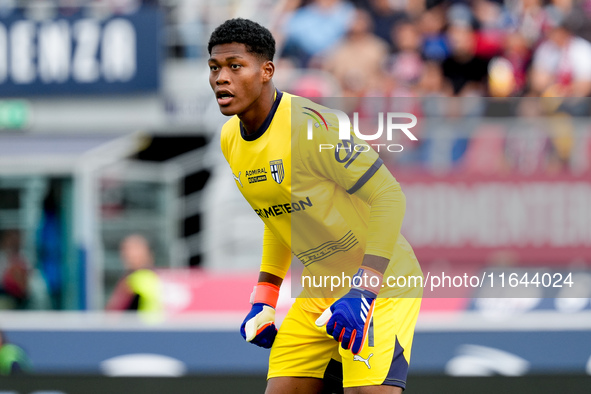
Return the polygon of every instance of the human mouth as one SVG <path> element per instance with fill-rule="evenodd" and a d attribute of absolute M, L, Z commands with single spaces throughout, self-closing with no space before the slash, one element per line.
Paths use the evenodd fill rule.
<path fill-rule="evenodd" d="M 228 91 L 218 91 L 216 94 L 217 101 L 220 106 L 225 106 L 229 105 L 234 97 L 234 95 Z"/>

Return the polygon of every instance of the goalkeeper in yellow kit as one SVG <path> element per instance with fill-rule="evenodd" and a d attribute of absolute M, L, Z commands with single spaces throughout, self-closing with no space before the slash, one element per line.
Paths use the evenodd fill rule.
<path fill-rule="evenodd" d="M 221 148 L 230 166 L 238 188 L 265 224 L 261 269 L 250 311 L 239 330 L 247 341 L 271 349 L 266 393 L 321 393 L 323 388 L 323 379 L 331 374 L 342 374 L 344 393 L 400 393 L 405 387 L 414 329 L 420 306 L 421 289 L 385 287 L 385 277 L 422 275 L 411 247 L 400 233 L 405 207 L 405 198 L 398 184 L 373 150 L 355 152 L 352 147 L 361 143 L 352 136 L 347 140 L 340 140 L 334 117 L 327 116 L 308 131 L 308 119 L 313 115 L 317 121 L 324 108 L 308 100 L 279 91 L 273 85 L 275 41 L 267 29 L 249 20 L 233 19 L 225 22 L 212 33 L 208 46 L 210 75 L 209 80 L 222 114 L 232 116 L 222 128 Z M 318 280 L 329 277 L 350 278 L 344 287 L 306 285 L 277 331 L 274 322 L 279 289 L 291 263 L 292 253 L 304 264 L 304 276 Z M 320 144 L 341 149 L 319 151 Z"/>

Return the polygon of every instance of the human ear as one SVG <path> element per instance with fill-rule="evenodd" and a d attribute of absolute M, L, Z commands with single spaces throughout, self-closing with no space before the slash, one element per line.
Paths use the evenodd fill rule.
<path fill-rule="evenodd" d="M 262 71 L 262 76 L 263 82 L 269 82 L 272 78 L 274 74 L 275 68 L 275 64 L 271 61 L 265 61 L 262 65 L 261 67 Z"/>

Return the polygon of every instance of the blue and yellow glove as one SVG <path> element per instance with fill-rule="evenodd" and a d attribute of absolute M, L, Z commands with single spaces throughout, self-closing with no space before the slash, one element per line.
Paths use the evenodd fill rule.
<path fill-rule="evenodd" d="M 322 314 L 316 321 L 316 325 L 320 327 L 326 324 L 326 332 L 330 335 L 338 342 L 340 342 L 343 349 L 350 349 L 354 355 L 358 354 L 362 351 L 372 319 L 375 302 L 382 280 L 382 275 L 378 272 L 368 268 L 361 267 L 355 277 L 367 278 L 378 277 L 372 282 L 380 284 L 377 286 L 370 286 L 371 280 L 361 281 L 361 285 L 354 287 L 344 296 L 335 302 L 327 309 Z"/>
<path fill-rule="evenodd" d="M 252 307 L 251 310 L 244 320 L 240 328 L 240 333 L 245 340 L 263 348 L 270 348 L 274 341 L 277 331 L 275 324 L 275 310 L 279 293 L 279 287 L 273 284 L 264 282 L 259 282 L 256 287 L 251 298 Z"/>

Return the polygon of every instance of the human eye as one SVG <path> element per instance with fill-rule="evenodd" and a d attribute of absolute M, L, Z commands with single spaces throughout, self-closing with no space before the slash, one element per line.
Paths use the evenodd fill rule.
<path fill-rule="evenodd" d="M 213 65 L 213 64 L 209 66 L 211 72 L 212 71 L 216 71 L 218 70 L 218 66 L 217 65 Z"/>
<path fill-rule="evenodd" d="M 235 70 L 236 70 L 242 67 L 242 65 L 235 63 L 233 64 L 231 64 L 231 68 Z"/>

